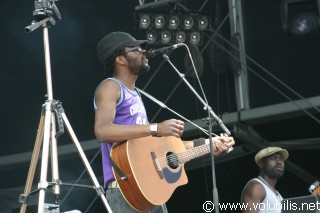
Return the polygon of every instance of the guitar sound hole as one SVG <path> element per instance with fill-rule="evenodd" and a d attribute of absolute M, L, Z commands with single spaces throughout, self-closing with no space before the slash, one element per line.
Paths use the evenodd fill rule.
<path fill-rule="evenodd" d="M 179 164 L 178 159 L 176 155 L 177 154 L 171 153 L 173 152 L 168 152 L 166 155 L 167 162 L 168 166 L 172 169 L 174 169 L 178 168 Z"/>

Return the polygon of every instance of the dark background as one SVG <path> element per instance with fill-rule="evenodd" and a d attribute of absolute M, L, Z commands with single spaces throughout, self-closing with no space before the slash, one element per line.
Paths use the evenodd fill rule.
<path fill-rule="evenodd" d="M 95 138 L 93 131 L 94 116 L 93 105 L 93 94 L 98 83 L 104 79 L 103 68 L 98 62 L 96 54 L 96 44 L 106 34 L 112 31 L 126 31 L 139 38 L 143 38 L 140 30 L 135 30 L 134 11 L 139 1 L 104 1 L 100 0 L 82 1 L 60 1 L 56 4 L 63 18 L 49 29 L 53 91 L 54 99 L 61 101 L 66 114 L 79 141 L 87 141 Z M 33 1 L 18 0 L 16 1 L 0 1 L 0 50 L 1 86 L 0 93 L 1 101 L 0 130 L 1 142 L 0 157 L 4 157 L 33 151 L 36 134 L 41 114 L 41 108 L 46 99 L 46 72 L 44 64 L 43 36 L 41 28 L 27 34 L 24 29 L 34 20 L 32 13 L 34 9 Z M 248 57 L 248 74 L 250 107 L 255 108 L 300 99 L 259 67 L 257 63 L 303 97 L 307 98 L 319 95 L 320 45 L 318 33 L 307 37 L 294 37 L 283 32 L 281 24 L 279 5 L 281 1 L 271 0 L 244 0 L 243 7 L 245 45 Z M 162 101 L 169 107 L 191 120 L 205 118 L 206 114 L 201 104 L 172 68 L 160 58 L 150 60 L 152 71 L 138 79 L 137 86 Z M 203 52 L 204 64 L 200 79 L 210 105 L 218 115 L 237 112 L 234 79 L 230 57 L 226 51 L 218 48 L 214 49 L 214 41 Z M 178 188 L 167 203 L 169 212 L 203 212 L 202 205 L 206 200 L 212 200 L 211 167 L 201 158 L 196 167 L 190 167 L 187 172 L 189 179 L 188 185 Z M 248 180 L 256 176 L 259 171 L 253 160 L 255 152 L 249 150 L 247 154 L 236 158 L 223 161 L 223 155 L 216 163 L 216 178 L 220 202 L 239 202 L 242 189 Z M 255 124 L 253 128 L 267 143 L 319 137 L 319 123 L 305 114 L 299 117 Z M 23 191 L 28 171 L 28 162 L 0 169 L 0 212 L 6 213 L 19 206 L 18 197 Z M 303 180 L 300 174 L 286 171 L 276 187 L 285 198 L 309 195 L 308 189 L 312 182 Z M 319 146 L 313 149 L 304 147 L 290 150 L 290 161 L 304 169 L 318 179 L 320 175 L 318 167 Z M 229 15 L 227 1 L 212 1 L 207 2 L 204 9 L 217 21 L 214 27 L 222 25 L 219 34 L 228 41 L 230 37 L 229 20 L 222 22 Z M 64 201 L 61 208 L 66 210 L 73 209 L 86 210 L 95 196 L 95 192 L 85 189 L 75 189 Z M 61 180 L 70 182 L 76 180 L 83 170 L 81 161 L 76 154 L 62 159 L 59 167 Z M 176 116 L 144 98 L 150 120 L 157 122 Z M 184 60 L 186 51 L 182 48 L 173 52 L 170 58 L 181 72 L 185 73 Z M 92 165 L 95 174 L 102 183 L 102 173 L 99 155 Z M 98 198 L 87 212 L 103 212 L 104 209 Z M 58 139 L 58 146 L 71 144 L 70 137 L 66 133 Z M 182 1 L 188 7 L 197 9 L 204 2 Z M 289 11 L 314 10 L 315 4 L 309 4 Z M 264 81 L 257 77 L 257 73 L 288 96 L 282 95 Z M 196 79 L 191 76 L 186 79 L 200 92 Z M 245 145 L 246 141 L 235 137 L 237 148 Z M 89 160 L 93 158 L 96 151 L 86 153 Z M 82 177 L 84 183 L 88 182 L 88 174 Z M 40 178 L 37 169 L 34 184 Z M 31 203 L 35 204 L 38 196 L 34 195 Z M 230 50 L 228 43 L 222 42 L 226 49 Z M 62 200 L 67 190 L 63 189 Z M 161 65 L 159 73 L 155 71 Z M 204 41 L 208 41 L 209 33 Z M 48 197 L 47 202 L 53 202 Z M 199 133 L 191 136 L 197 137 Z M 315 117 L 320 117 L 316 112 Z M 233 130 L 234 126 L 228 126 Z"/>

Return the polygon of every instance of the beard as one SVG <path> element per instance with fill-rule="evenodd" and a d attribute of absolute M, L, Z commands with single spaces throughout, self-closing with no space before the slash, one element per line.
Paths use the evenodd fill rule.
<path fill-rule="evenodd" d="M 282 176 L 284 172 L 284 168 L 280 168 L 282 169 L 275 167 L 273 168 L 266 168 L 264 169 L 264 173 L 269 177 L 273 179 L 279 179 L 281 176 L 282 178 Z"/>
<path fill-rule="evenodd" d="M 149 64 L 145 63 L 143 63 L 145 58 L 144 55 L 142 58 L 141 56 L 141 59 L 140 63 L 138 63 L 130 58 L 128 56 L 127 59 L 129 64 L 129 68 L 132 72 L 133 73 L 138 76 L 143 75 L 141 74 L 147 73 L 150 69 L 150 68 Z"/>

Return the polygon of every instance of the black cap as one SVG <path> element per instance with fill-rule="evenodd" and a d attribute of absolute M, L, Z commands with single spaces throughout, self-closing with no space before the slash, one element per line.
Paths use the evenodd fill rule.
<path fill-rule="evenodd" d="M 105 64 L 106 59 L 110 57 L 113 53 L 116 50 L 122 47 L 127 46 L 136 46 L 140 45 L 143 49 L 145 49 L 147 45 L 147 40 L 137 40 L 129 34 L 124 32 L 112 32 L 108 34 L 98 43 L 97 48 L 97 53 L 99 60 L 102 64 Z"/>

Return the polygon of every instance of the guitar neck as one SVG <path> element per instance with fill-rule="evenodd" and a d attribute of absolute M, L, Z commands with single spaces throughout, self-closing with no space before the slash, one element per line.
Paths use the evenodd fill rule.
<path fill-rule="evenodd" d="M 204 145 L 198 146 L 194 148 L 186 150 L 185 152 L 181 153 L 180 152 L 177 156 L 180 163 L 185 163 L 191 160 L 202 156 L 206 154 L 210 153 L 210 144 L 206 144 Z"/>

